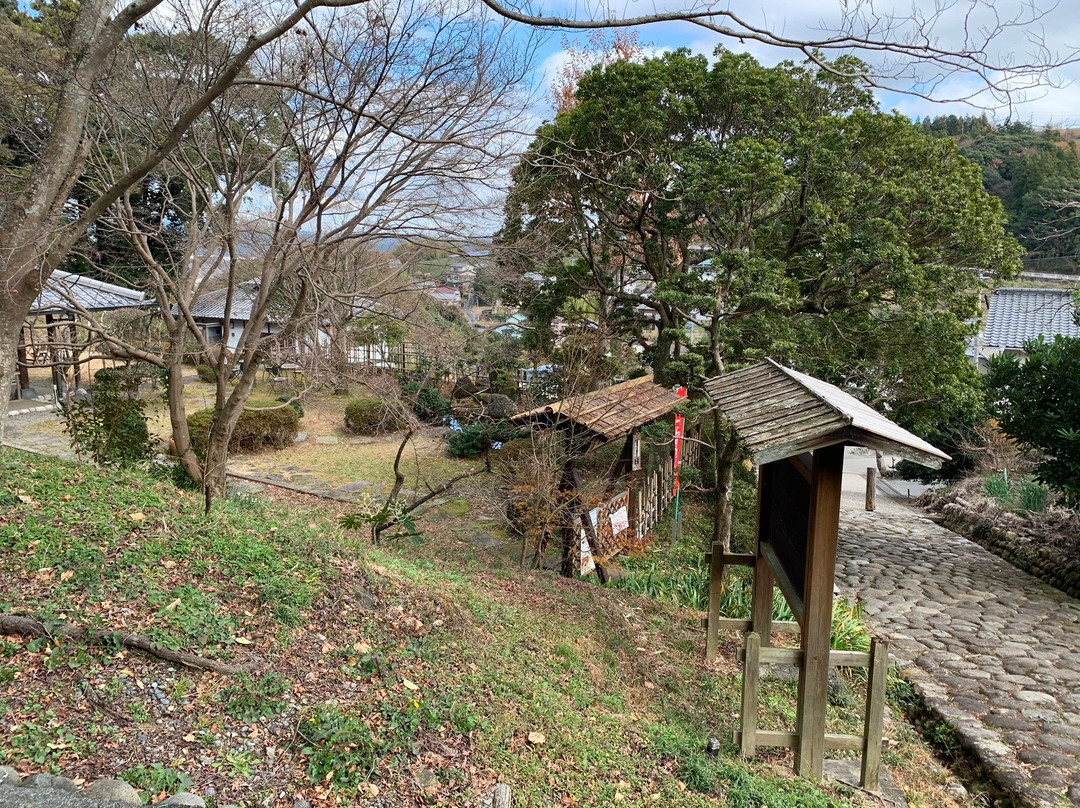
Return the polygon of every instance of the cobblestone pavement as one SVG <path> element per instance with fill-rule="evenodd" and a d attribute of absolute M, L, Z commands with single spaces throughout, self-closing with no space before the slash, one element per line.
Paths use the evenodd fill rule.
<path fill-rule="evenodd" d="M 983 762 L 994 781 L 1013 795 L 1021 806 L 1080 805 L 1080 602 L 1013 567 L 972 542 L 937 525 L 916 510 L 894 501 L 880 501 L 877 513 L 869 513 L 847 496 L 841 520 L 837 583 L 844 595 L 857 595 L 872 633 L 890 641 L 891 649 L 906 668 L 906 675 L 933 710 L 955 729 L 961 742 Z"/>

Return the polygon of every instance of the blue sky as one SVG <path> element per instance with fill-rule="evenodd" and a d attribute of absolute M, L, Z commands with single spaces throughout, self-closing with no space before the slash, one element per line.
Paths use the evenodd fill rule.
<path fill-rule="evenodd" d="M 986 51 L 988 59 L 996 64 L 1016 64 L 1037 58 L 1036 47 L 1041 44 L 1065 58 L 1080 48 L 1080 14 L 1075 13 L 1068 0 L 1055 6 L 1035 0 L 1042 8 L 1037 19 L 1031 19 L 1031 11 L 1015 0 L 969 0 L 957 3 L 933 23 L 932 36 L 943 47 L 953 50 L 965 46 L 965 25 L 968 45 L 984 42 L 987 29 L 1026 13 L 1022 25 L 1005 28 L 992 38 Z M 1017 94 L 1011 107 L 985 95 L 973 105 L 953 101 L 938 103 L 897 92 L 877 91 L 878 99 L 884 110 L 896 109 L 912 118 L 948 114 L 980 114 L 984 109 L 992 120 L 1020 120 L 1037 126 L 1080 127 L 1080 64 L 1066 64 L 1051 75 L 1054 86 L 1040 86 Z M 858 11 L 858 2 L 835 0 L 774 0 L 768 3 L 733 0 L 724 5 L 752 26 L 771 30 L 792 38 L 819 38 L 839 24 L 842 7 Z M 750 52 L 763 63 L 774 64 L 785 59 L 802 59 L 797 52 L 750 42 L 741 42 L 688 23 L 665 23 L 637 28 L 639 41 L 657 50 L 687 47 L 696 52 L 710 55 L 719 43 L 732 50 Z M 549 84 L 566 57 L 557 32 L 542 44 L 536 82 L 544 97 L 537 113 L 544 118 L 550 114 Z M 937 100 L 964 97 L 982 85 L 972 77 L 954 76 L 947 79 L 932 93 Z M 627 0 L 623 5 L 611 5 L 604 16 L 646 13 L 653 8 L 674 9 L 680 0 Z M 597 14 L 597 9 L 586 9 L 576 0 L 547 0 L 544 13 Z M 912 5 L 876 3 L 877 14 L 888 12 L 903 18 L 911 17 Z M 919 0 L 913 5 L 916 13 L 928 15 L 935 4 Z M 902 79 L 895 83 L 900 87 L 917 86 L 913 79 Z M 573 40 L 585 41 L 582 35 L 570 35 Z"/>

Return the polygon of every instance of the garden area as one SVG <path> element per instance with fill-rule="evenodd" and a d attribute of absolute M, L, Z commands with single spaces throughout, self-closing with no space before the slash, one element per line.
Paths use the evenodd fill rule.
<path fill-rule="evenodd" d="M 113 472 L 5 451 L 0 457 L 0 545 L 11 598 L 45 621 L 144 634 L 163 646 L 218 659 L 244 672 L 224 674 L 182 668 L 117 645 L 5 636 L 0 647 L 0 715 L 12 731 L 0 741 L 0 760 L 27 771 L 58 771 L 80 782 L 114 774 L 135 786 L 148 804 L 181 786 L 205 796 L 209 805 L 289 805 L 301 798 L 316 806 L 474 804 L 498 781 L 511 785 L 515 805 L 852 807 L 880 804 L 845 785 L 816 786 L 785 774 L 789 753 L 777 751 L 752 762 L 741 759 L 728 741 L 738 706 L 740 670 L 733 660 L 737 637 L 725 637 L 721 664 L 707 669 L 701 660 L 699 612 L 663 600 L 519 570 L 514 559 L 470 544 L 452 529 L 461 523 L 452 508 L 431 510 L 416 533 L 375 546 L 336 524 L 340 505 L 278 489 L 271 498 L 231 495 L 204 517 L 201 499 L 143 472 Z M 954 778 L 904 716 L 913 697 L 899 680 L 892 681 L 886 759 L 912 806 L 967 808 L 948 789 Z M 830 696 L 829 727 L 847 732 L 861 723 L 860 680 L 839 681 Z M 793 718 L 795 683 L 780 677 L 765 684 L 763 726 L 782 726 Z M 709 737 L 722 739 L 714 754 L 705 751 Z"/>

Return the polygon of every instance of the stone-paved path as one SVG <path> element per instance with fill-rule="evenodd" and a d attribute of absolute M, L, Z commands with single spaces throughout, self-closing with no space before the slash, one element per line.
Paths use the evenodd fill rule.
<path fill-rule="evenodd" d="M 983 761 L 994 781 L 1014 795 L 1022 806 L 1080 805 L 1080 602 L 1020 571 L 970 541 L 942 528 L 911 507 L 883 499 L 879 492 L 879 511 L 869 514 L 849 496 L 842 514 L 837 584 L 846 595 L 856 594 L 873 634 L 886 638 L 926 703 L 955 729 L 961 741 Z"/>
<path fill-rule="evenodd" d="M 50 412 L 30 412 L 6 419 L 4 426 L 4 444 L 13 448 L 74 461 L 75 455 L 67 435 L 59 429 L 60 420 L 56 413 Z"/>

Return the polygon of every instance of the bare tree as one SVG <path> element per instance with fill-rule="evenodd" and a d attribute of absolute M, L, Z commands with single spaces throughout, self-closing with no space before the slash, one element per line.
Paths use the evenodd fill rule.
<path fill-rule="evenodd" d="M 41 45 L 4 48 L 4 75 L 10 79 L 9 96 L 34 100 L 39 140 L 28 147 L 31 153 L 14 192 L 0 201 L 0 379 L 14 373 L 19 329 L 42 285 L 89 228 L 180 146 L 187 132 L 242 75 L 256 53 L 295 30 L 316 38 L 328 28 L 324 10 L 364 7 L 366 0 L 302 0 L 296 3 L 226 1 L 192 5 L 166 0 L 136 0 L 118 5 L 110 0 L 81 0 L 74 15 Z M 751 40 L 804 53 L 814 60 L 821 53 L 853 51 L 883 57 L 877 68 L 857 71 L 860 77 L 873 84 L 941 99 L 945 80 L 958 73 L 976 78 L 981 88 L 999 102 L 1014 92 L 1049 82 L 1053 68 L 1076 60 L 1076 53 L 1056 54 L 1044 46 L 1038 27 L 1047 12 L 1033 4 L 1011 17 L 1001 17 L 987 0 L 970 0 L 961 8 L 941 3 L 925 14 L 917 8 L 908 16 L 879 15 L 867 1 L 847 5 L 833 32 L 805 40 L 785 36 L 782 30 L 754 25 L 725 9 L 702 4 L 670 12 L 615 19 L 601 8 L 592 16 L 549 16 L 496 0 L 482 0 L 483 5 L 499 16 L 541 28 L 581 29 L 639 25 L 666 20 L 686 20 L 735 41 Z M 128 156 L 124 170 L 73 213 L 69 201 L 92 144 L 101 138 L 91 116 L 116 68 L 118 52 L 134 29 L 167 37 L 184 33 L 187 26 L 219 42 L 219 58 L 212 66 L 194 62 L 171 78 L 176 96 L 182 99 L 153 121 L 153 135 L 141 150 Z M 1020 30 L 1032 48 L 1029 60 L 994 59 L 993 46 L 1012 30 Z M 936 26 L 949 23 L 958 14 L 960 35 L 956 43 L 945 43 L 936 36 Z M 359 15 L 357 25 L 375 25 L 379 15 Z M 478 16 L 475 6 L 458 5 L 458 14 Z M 447 104 L 461 104 L 469 99 L 452 93 L 444 99 Z M 60 58 L 41 57 L 43 52 L 57 50 Z M 7 411 L 7 396 L 1 396 L 0 414 Z M 346 14 L 335 18 L 335 25 L 353 18 Z M 5 36 L 13 22 L 3 19 Z"/>
<path fill-rule="evenodd" d="M 166 369 L 170 417 L 176 450 L 188 475 L 202 482 L 209 498 L 223 491 L 229 441 L 260 370 L 276 342 L 314 373 L 329 363 L 342 371 L 340 329 L 361 312 L 408 293 L 410 281 L 385 263 L 354 261 L 364 246 L 438 227 L 444 217 L 465 216 L 477 202 L 472 186 L 499 169 L 509 150 L 500 144 L 523 108 L 518 96 L 527 64 L 527 51 L 506 41 L 506 24 L 416 2 L 371 2 L 347 16 L 328 15 L 327 24 L 298 43 L 279 43 L 260 54 L 248 72 L 208 107 L 205 118 L 188 130 L 179 147 L 165 161 L 155 182 L 179 192 L 166 194 L 169 209 L 184 206 L 183 248 L 164 255 L 154 245 L 166 240 L 170 217 L 139 218 L 129 189 L 100 220 L 122 231 L 144 263 L 169 338 L 160 352 L 122 342 L 99 324 L 95 328 L 116 350 Z M 213 358 L 216 374 L 214 417 L 203 459 L 193 452 L 184 409 L 182 360 L 189 343 Z M 210 287 L 224 287 L 224 322 L 246 321 L 240 334 L 222 334 L 230 348 L 211 354 L 212 341 L 198 322 L 197 305 Z M 127 168 L 124 158 L 103 153 L 90 159 L 103 187 Z M 144 97 L 143 107 L 159 101 L 151 70 L 128 100 Z M 113 115 L 111 126 L 128 128 L 139 116 L 140 106 L 132 102 L 125 115 Z"/>

